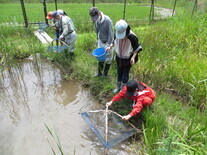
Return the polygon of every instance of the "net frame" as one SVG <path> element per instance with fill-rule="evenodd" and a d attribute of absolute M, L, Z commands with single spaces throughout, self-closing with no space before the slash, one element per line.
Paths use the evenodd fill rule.
<path fill-rule="evenodd" d="M 69 48 L 69 46 L 63 41 L 57 38 L 54 38 L 53 40 L 48 47 L 47 52 L 52 52 L 61 53 L 65 50 Z M 54 45 L 54 41 L 58 41 L 62 44 L 56 45 Z"/>
<path fill-rule="evenodd" d="M 120 136 L 118 136 L 111 140 L 108 140 L 108 114 L 112 113 L 119 117 L 120 118 L 122 118 L 123 117 L 119 114 L 111 110 L 107 110 L 109 109 L 107 107 L 106 110 L 97 110 L 85 112 L 81 113 L 82 118 L 84 119 L 86 123 L 98 139 L 100 142 L 104 147 L 107 150 L 111 149 L 113 147 L 119 143 L 127 139 L 133 135 L 138 132 L 140 132 L 141 131 L 134 126 L 134 125 L 127 121 L 126 123 L 132 127 L 132 129 L 128 131 L 126 131 Z M 89 115 L 89 113 L 97 113 L 99 112 L 104 112 L 106 114 L 105 117 L 105 139 L 101 134 L 97 128 L 92 121 L 92 120 Z"/>

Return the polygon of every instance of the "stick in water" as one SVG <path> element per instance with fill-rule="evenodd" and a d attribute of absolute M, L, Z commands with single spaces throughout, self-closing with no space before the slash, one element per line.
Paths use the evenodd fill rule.
<path fill-rule="evenodd" d="M 105 137 L 106 143 L 108 143 L 108 106 L 106 106 L 106 113 L 105 126 L 106 126 L 105 133 L 106 134 Z M 107 155 L 107 151 L 108 151 L 106 147 L 105 152 L 106 155 Z"/>

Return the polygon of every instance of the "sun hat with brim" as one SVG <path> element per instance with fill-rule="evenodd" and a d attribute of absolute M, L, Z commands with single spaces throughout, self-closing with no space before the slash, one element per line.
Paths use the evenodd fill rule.
<path fill-rule="evenodd" d="M 53 18 L 61 14 L 57 11 L 54 11 L 52 14 L 52 16 Z"/>
<path fill-rule="evenodd" d="M 126 84 L 127 90 L 126 95 L 130 97 L 133 96 L 134 96 L 134 94 L 137 88 L 138 88 L 138 84 L 137 81 L 133 80 L 131 80 Z"/>
<path fill-rule="evenodd" d="M 94 7 L 91 7 L 89 11 L 89 14 L 94 22 L 95 21 L 97 20 L 99 16 L 99 12 L 98 8 Z"/>
<path fill-rule="evenodd" d="M 126 30 L 128 26 L 129 25 L 125 22 L 127 21 L 121 20 L 119 20 L 116 24 L 115 26 L 116 30 L 116 37 L 117 39 L 121 39 L 125 38 L 126 34 Z"/>
<path fill-rule="evenodd" d="M 52 13 L 54 12 L 48 12 L 47 17 L 46 15 L 46 19 L 52 19 Z"/>

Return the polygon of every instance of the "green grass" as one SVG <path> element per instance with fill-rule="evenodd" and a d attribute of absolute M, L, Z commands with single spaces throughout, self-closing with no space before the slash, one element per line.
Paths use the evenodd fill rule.
<path fill-rule="evenodd" d="M 78 31 L 81 32 L 85 31 L 92 30 L 92 23 L 89 14 L 89 10 L 92 5 L 91 3 L 58 3 L 58 7 L 64 10 L 70 16 L 74 23 Z M 125 19 L 129 22 L 135 24 L 142 24 L 148 22 L 150 11 L 150 7 L 146 7 L 145 5 L 151 5 L 147 2 L 142 3 L 128 3 L 126 7 L 126 15 Z M 24 19 L 23 17 L 20 3 L 1 3 L 0 8 L 2 14 L 0 17 L 0 23 L 7 23 L 11 22 L 24 23 Z M 31 23 L 45 22 L 45 17 L 42 3 L 25 3 L 25 6 L 27 14 L 28 22 Z M 123 13 L 124 7 L 123 3 L 109 4 L 111 3 L 97 3 L 96 6 L 107 15 L 111 18 L 114 23 L 123 17 Z M 185 3 L 178 2 L 178 6 L 176 10 L 176 14 L 183 14 L 184 10 L 188 12 L 187 15 L 191 16 L 191 11 L 193 8 L 193 4 L 191 1 Z M 171 8 L 173 8 L 172 0 L 164 3 L 156 2 L 155 6 L 161 6 Z M 47 3 L 47 11 L 54 11 L 56 6 L 52 3 Z M 183 10 L 183 4 L 185 4 L 187 8 Z M 159 15 L 155 13 L 155 17 L 159 17 Z"/>
<path fill-rule="evenodd" d="M 203 15 L 194 19 L 182 17 L 172 19 L 166 22 L 162 22 L 155 25 L 147 28 L 143 31 L 136 27 L 134 30 L 140 37 L 143 41 L 143 46 L 146 47 L 142 54 L 140 54 L 140 64 L 138 70 L 134 70 L 135 74 L 139 75 L 140 79 L 159 87 L 160 90 L 165 91 L 172 90 L 172 92 L 179 96 L 186 99 L 196 106 L 198 106 L 203 103 L 206 103 L 206 83 L 207 75 L 205 71 L 207 68 L 207 58 L 206 53 L 207 49 L 206 42 L 207 31 L 206 30 L 207 22 L 205 16 L 207 15 Z M 147 30 L 150 33 L 146 33 Z M 186 22 L 181 22 L 183 20 Z"/>
<path fill-rule="evenodd" d="M 0 45 L 0 69 L 4 66 L 5 67 L 11 65 L 12 65 L 17 61 L 25 58 L 30 56 L 31 54 L 38 53 L 42 53 L 45 51 L 45 47 L 39 42 L 38 43 L 37 39 L 32 32 L 27 32 L 26 33 L 25 28 L 21 27 L 9 26 L 0 26 L 0 40 L 1 38 Z"/>
<path fill-rule="evenodd" d="M 207 68 L 207 57 L 206 53 L 207 49 L 206 43 L 207 33 L 207 22 L 206 18 L 207 14 L 202 15 L 198 15 L 193 18 L 182 16 L 156 23 L 149 26 L 133 26 L 132 29 L 137 34 L 144 49 L 139 55 L 140 61 L 131 69 L 131 77 L 135 78 L 146 83 L 157 91 L 157 98 L 152 107 L 153 108 L 147 108 L 141 113 L 145 118 L 145 123 L 143 123 L 143 145 L 137 145 L 140 143 L 136 141 L 134 151 L 138 153 L 155 154 L 207 154 L 207 121 L 205 118 L 207 114 L 206 108 L 207 96 L 207 87 L 206 82 L 207 76 L 206 72 Z M 2 41 L 0 43 L 1 53 L 0 57 L 1 67 L 12 63 L 17 60 L 27 57 L 31 54 L 36 53 L 40 53 L 58 63 L 66 72 L 66 78 L 76 79 L 90 90 L 92 94 L 104 104 L 106 100 L 110 100 L 113 95 L 112 90 L 114 89 L 116 81 L 116 63 L 112 64 L 112 67 L 109 72 L 109 77 L 105 79 L 94 78 L 97 68 L 97 60 L 91 55 L 91 51 L 96 47 L 96 38 L 95 34 L 87 31 L 78 34 L 78 36 L 75 53 L 76 53 L 76 59 L 74 62 L 66 63 L 68 59 L 63 55 L 52 53 L 45 53 L 46 47 L 42 46 L 36 38 L 31 34 L 28 36 L 23 28 L 19 27 L 10 27 L 0 26 L 0 35 Z M 49 31 L 50 34 L 54 33 Z"/>

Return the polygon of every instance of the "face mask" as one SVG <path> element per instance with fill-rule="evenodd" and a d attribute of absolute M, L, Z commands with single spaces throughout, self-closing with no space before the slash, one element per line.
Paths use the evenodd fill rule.
<path fill-rule="evenodd" d="M 96 22 L 100 22 L 101 18 L 101 16 L 99 16 L 97 20 L 96 21 Z"/>

